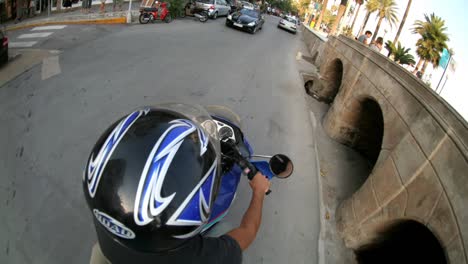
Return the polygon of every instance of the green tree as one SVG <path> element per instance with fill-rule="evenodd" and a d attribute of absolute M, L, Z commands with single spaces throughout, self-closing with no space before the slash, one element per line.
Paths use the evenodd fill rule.
<path fill-rule="evenodd" d="M 299 18 L 303 18 L 308 9 L 309 5 L 311 0 L 299 0 L 296 4 L 295 6 L 298 12 Z"/>
<path fill-rule="evenodd" d="M 360 30 L 358 34 L 359 37 L 363 32 L 364 31 L 371 14 L 377 11 L 378 3 L 379 0 L 369 0 L 366 4 L 366 10 L 367 10 L 365 18 Z"/>
<path fill-rule="evenodd" d="M 416 63 L 414 59 L 414 56 L 409 53 L 411 49 L 403 47 L 399 41 L 395 47 L 394 43 L 392 41 L 388 41 L 385 43 L 385 47 L 389 52 L 389 56 L 393 55 L 393 60 L 397 63 L 403 65 L 413 65 Z"/>
<path fill-rule="evenodd" d="M 330 10 L 326 10 L 323 18 L 323 22 L 328 28 L 336 19 L 336 15 L 333 15 L 331 11 Z"/>
<path fill-rule="evenodd" d="M 284 12 L 297 12 L 297 11 L 293 4 L 292 0 L 275 0 L 271 1 L 267 1 L 270 3 L 272 7 L 278 8 Z"/>
<path fill-rule="evenodd" d="M 371 43 L 376 39 L 382 22 L 384 19 L 390 23 L 390 26 L 396 25 L 397 21 L 398 23 L 397 12 L 398 8 L 396 3 L 395 0 L 378 0 L 379 5 L 378 6 L 376 11 L 377 11 L 378 22 L 375 30 L 374 31 Z"/>
<path fill-rule="evenodd" d="M 352 38 L 353 36 L 352 32 L 352 28 L 349 26 L 344 26 L 342 30 L 343 33 L 342 34 L 348 37 Z"/>
<path fill-rule="evenodd" d="M 186 2 L 183 0 L 168 0 L 169 6 L 169 10 L 172 17 L 172 18 L 176 18 L 179 17 L 182 12 L 184 12 L 184 7 Z"/>
<path fill-rule="evenodd" d="M 387 58 L 388 57 L 389 57 L 395 52 L 396 48 L 393 42 L 389 40 L 385 43 L 384 49 L 385 48 L 388 52 Z"/>
<path fill-rule="evenodd" d="M 445 21 L 441 18 L 432 13 L 430 16 L 426 14 L 424 15 L 425 19 L 415 21 L 413 31 L 414 34 L 419 34 L 420 36 L 416 43 L 417 48 L 416 52 L 419 58 L 420 58 L 414 72 L 421 68 L 421 64 L 423 64 L 421 71 L 423 75 L 429 62 L 434 66 L 434 68 L 438 67 L 442 52 L 444 48 L 448 48 L 447 43 L 449 40 L 447 33 L 447 27 L 445 27 Z"/>
<path fill-rule="evenodd" d="M 338 10 L 338 6 L 334 5 L 333 5 L 330 10 L 331 10 L 332 13 L 336 12 Z"/>

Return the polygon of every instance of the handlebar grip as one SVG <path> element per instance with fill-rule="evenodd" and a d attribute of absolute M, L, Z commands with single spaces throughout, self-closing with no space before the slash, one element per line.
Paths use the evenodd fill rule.
<path fill-rule="evenodd" d="M 243 159 L 239 161 L 239 164 L 242 169 L 243 169 L 247 176 L 249 180 L 252 180 L 255 175 L 256 175 L 258 171 L 256 167 L 248 161 Z"/>
<path fill-rule="evenodd" d="M 256 174 L 257 174 L 258 170 L 253 164 L 248 161 L 244 159 L 240 159 L 242 160 L 239 160 L 239 166 L 243 169 L 249 180 L 252 180 Z M 266 195 L 269 195 L 271 192 L 271 190 L 267 190 Z"/>

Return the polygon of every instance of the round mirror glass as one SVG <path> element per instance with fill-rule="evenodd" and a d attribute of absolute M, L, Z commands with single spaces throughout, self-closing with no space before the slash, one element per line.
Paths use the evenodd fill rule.
<path fill-rule="evenodd" d="M 290 176 L 292 174 L 293 170 L 293 164 L 291 160 L 285 155 L 281 154 L 276 154 L 271 158 L 269 163 L 271 171 L 279 178 L 286 178 Z"/>

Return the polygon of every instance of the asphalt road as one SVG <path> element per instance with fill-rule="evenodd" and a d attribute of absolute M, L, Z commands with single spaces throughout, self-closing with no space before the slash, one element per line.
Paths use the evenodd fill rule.
<path fill-rule="evenodd" d="M 81 186 L 82 173 L 89 151 L 103 130 L 121 116 L 139 106 L 171 101 L 228 106 L 241 116 L 245 133 L 258 154 L 286 153 L 295 163 L 294 175 L 286 180 L 272 182 L 272 193 L 265 201 L 262 226 L 255 243 L 244 253 L 244 263 L 317 263 L 317 245 L 319 226 L 317 171 L 313 149 L 313 136 L 303 88 L 298 71 L 296 54 L 303 46 L 300 34 L 294 35 L 276 28 L 278 18 L 268 17 L 263 29 L 254 35 L 224 27 L 224 17 L 204 24 L 188 19 L 167 24 L 119 26 L 71 26 L 35 44 L 34 48 L 60 50 L 53 57 L 37 65 L 0 88 L 0 263 L 87 263 L 96 238 L 91 221 L 91 215 L 84 202 Z M 234 225 L 239 223 L 250 199 L 250 188 L 244 179 L 240 184 L 236 201 L 225 220 Z M 25 32 L 10 37 L 10 41 Z"/>

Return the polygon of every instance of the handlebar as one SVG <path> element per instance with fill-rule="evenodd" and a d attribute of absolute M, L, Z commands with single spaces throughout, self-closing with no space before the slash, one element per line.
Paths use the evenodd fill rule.
<path fill-rule="evenodd" d="M 249 180 L 252 180 L 254 177 L 258 172 L 258 170 L 249 160 L 242 156 L 239 150 L 235 144 L 232 140 L 227 140 L 229 141 L 224 142 L 228 144 L 233 148 L 234 152 L 234 158 L 236 162 L 240 167 L 246 175 Z M 267 190 L 266 195 L 271 194 L 271 190 Z"/>

